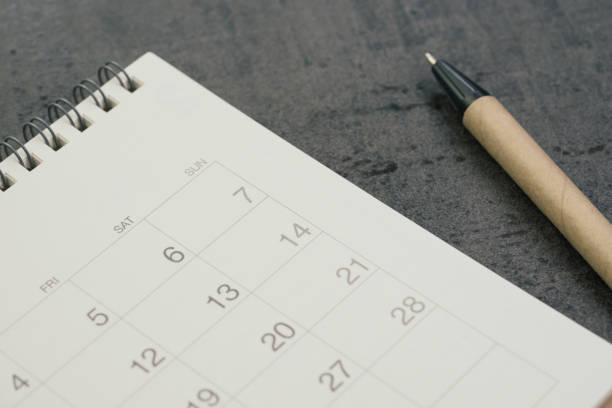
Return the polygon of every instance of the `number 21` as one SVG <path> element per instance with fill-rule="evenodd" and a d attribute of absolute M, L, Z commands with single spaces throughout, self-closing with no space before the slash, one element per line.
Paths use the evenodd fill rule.
<path fill-rule="evenodd" d="M 349 267 L 341 267 L 336 270 L 336 276 L 339 278 L 345 277 L 346 283 L 350 286 L 357 282 L 361 275 L 355 274 L 353 277 L 353 273 L 358 267 L 368 272 L 369 268 L 368 267 L 353 258 L 352 257 L 351 262 Z"/>

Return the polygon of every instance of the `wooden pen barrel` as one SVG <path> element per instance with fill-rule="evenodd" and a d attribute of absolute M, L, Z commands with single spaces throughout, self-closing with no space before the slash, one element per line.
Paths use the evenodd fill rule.
<path fill-rule="evenodd" d="M 612 225 L 510 114 L 493 96 L 484 96 L 473 102 L 464 113 L 463 120 L 464 125 L 505 170 L 610 287 L 612 288 Z"/>

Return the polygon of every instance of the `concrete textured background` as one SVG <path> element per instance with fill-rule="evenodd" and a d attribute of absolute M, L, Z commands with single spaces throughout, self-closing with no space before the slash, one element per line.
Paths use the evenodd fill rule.
<path fill-rule="evenodd" d="M 68 96 L 72 86 L 84 77 L 93 77 L 98 66 L 109 58 L 127 64 L 146 51 L 155 52 L 259 122 L 387 204 L 536 297 L 607 340 L 612 342 L 612 292 L 491 158 L 461 126 L 456 114 L 432 77 L 423 54 L 427 50 L 454 63 L 498 97 L 610 220 L 612 213 L 612 6 L 607 0 L 487 1 L 461 0 L 309 0 L 113 1 L 69 0 L 58 1 L 0 0 L 0 121 L 4 135 L 20 135 L 20 125 L 34 115 L 43 115 L 43 106 L 56 96 Z"/>

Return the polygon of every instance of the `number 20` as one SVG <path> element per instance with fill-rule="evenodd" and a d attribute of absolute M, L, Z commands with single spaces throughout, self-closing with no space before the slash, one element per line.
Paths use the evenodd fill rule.
<path fill-rule="evenodd" d="M 296 333 L 294 328 L 290 325 L 286 323 L 282 322 L 277 322 L 273 327 L 273 333 L 269 332 L 262 335 L 261 340 L 262 344 L 268 344 L 267 339 L 272 339 L 270 344 L 273 352 L 275 352 L 285 345 L 285 341 L 281 340 L 277 342 L 277 338 L 281 337 L 280 338 L 288 340 L 294 337 Z"/>

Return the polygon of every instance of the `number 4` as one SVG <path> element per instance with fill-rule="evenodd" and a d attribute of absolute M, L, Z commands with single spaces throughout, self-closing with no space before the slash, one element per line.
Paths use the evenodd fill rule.
<path fill-rule="evenodd" d="M 310 235 L 311 233 L 309 229 L 302 226 L 296 223 L 294 223 L 293 226 L 296 237 L 299 238 L 304 235 L 306 234 Z"/>
<path fill-rule="evenodd" d="M 15 391 L 17 391 L 24 387 L 28 387 L 30 386 L 27 380 L 23 379 L 16 374 L 13 374 L 12 377 L 13 386 Z"/>

